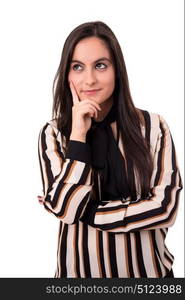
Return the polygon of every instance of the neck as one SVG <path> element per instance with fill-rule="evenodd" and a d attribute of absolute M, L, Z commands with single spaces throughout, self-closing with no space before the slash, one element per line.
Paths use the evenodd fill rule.
<path fill-rule="evenodd" d="M 100 105 L 100 106 L 102 110 L 103 111 L 98 111 L 98 117 L 94 119 L 96 122 L 100 122 L 104 119 L 111 109 L 111 108 L 113 104 L 113 97 L 110 97 L 110 98 L 101 104 Z"/>

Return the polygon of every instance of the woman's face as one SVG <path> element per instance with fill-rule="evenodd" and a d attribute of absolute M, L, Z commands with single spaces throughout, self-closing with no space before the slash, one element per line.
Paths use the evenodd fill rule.
<path fill-rule="evenodd" d="M 100 39 L 96 37 L 90 37 L 82 40 L 76 45 L 70 65 L 70 70 L 68 76 L 68 82 L 72 81 L 75 87 L 77 93 L 81 101 L 88 99 L 93 100 L 98 103 L 101 104 L 108 100 L 112 94 L 114 90 L 115 84 L 115 72 L 113 64 L 110 53 L 104 42 Z"/>

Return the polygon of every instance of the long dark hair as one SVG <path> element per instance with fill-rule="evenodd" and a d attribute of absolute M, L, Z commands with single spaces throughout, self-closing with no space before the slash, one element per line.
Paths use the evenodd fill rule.
<path fill-rule="evenodd" d="M 114 62 L 115 70 L 115 88 L 113 94 L 113 98 L 116 102 L 118 114 L 117 119 L 117 128 L 121 135 L 128 172 L 128 178 L 129 188 L 133 196 L 137 193 L 134 181 L 133 170 L 134 168 L 140 187 L 140 193 L 143 198 L 150 190 L 150 182 L 152 171 L 152 160 L 150 152 L 150 146 L 146 139 L 142 135 L 140 126 L 144 125 L 141 110 L 135 107 L 130 92 L 127 72 L 122 51 L 117 39 L 112 31 L 105 23 L 98 21 L 94 22 L 88 22 L 80 25 L 73 30 L 66 39 L 63 49 L 61 59 L 53 84 L 53 99 L 54 97 L 52 112 L 53 119 L 56 119 L 57 126 L 62 135 L 65 136 L 66 145 L 68 144 L 72 123 L 72 97 L 68 81 L 68 76 L 70 65 L 75 47 L 80 40 L 90 37 L 97 37 L 103 40 L 107 45 Z"/>

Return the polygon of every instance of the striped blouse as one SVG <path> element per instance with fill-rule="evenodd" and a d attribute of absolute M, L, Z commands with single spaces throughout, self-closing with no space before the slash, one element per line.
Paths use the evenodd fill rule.
<path fill-rule="evenodd" d="M 165 244 L 165 240 L 169 227 L 173 225 L 177 215 L 180 191 L 183 187 L 173 140 L 168 124 L 161 115 L 142 110 L 146 126 L 141 126 L 142 135 L 150 142 L 150 147 L 154 165 L 151 180 L 151 195 L 145 199 L 138 198 L 136 202 L 132 203 L 130 198 L 114 201 L 102 199 L 93 204 L 91 193 L 93 186 L 93 170 L 90 163 L 88 144 L 76 141 L 70 141 L 66 153 L 65 148 L 65 136 L 64 141 L 54 119 L 46 123 L 40 130 L 38 142 L 38 152 L 43 186 L 44 208 L 59 219 L 59 225 L 57 255 L 57 265 L 55 273 L 55 278 L 147 278 L 151 277 L 156 278 L 165 277 L 168 272 L 172 268 L 174 257 Z M 117 138 L 116 121 L 110 124 L 115 139 Z M 119 134 L 118 146 L 124 158 L 123 143 Z M 99 195 L 101 195 L 101 181 L 99 176 L 98 185 Z M 139 192 L 139 185 L 135 175 L 135 182 Z"/>

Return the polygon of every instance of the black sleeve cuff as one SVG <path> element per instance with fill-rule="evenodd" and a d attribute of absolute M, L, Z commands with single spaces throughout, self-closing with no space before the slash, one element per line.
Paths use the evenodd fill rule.
<path fill-rule="evenodd" d="M 91 151 L 90 146 L 86 143 L 78 141 L 73 140 L 69 140 L 68 146 L 65 157 L 67 159 L 71 159 L 80 161 L 86 163 L 91 164 Z"/>

